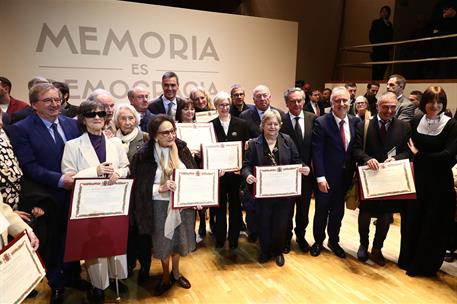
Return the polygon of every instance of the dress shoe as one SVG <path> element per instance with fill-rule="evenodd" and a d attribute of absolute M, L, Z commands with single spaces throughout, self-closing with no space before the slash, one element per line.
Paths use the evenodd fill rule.
<path fill-rule="evenodd" d="M 300 239 L 302 240 L 297 240 L 297 242 L 301 251 L 305 253 L 307 253 L 310 249 L 310 247 L 308 243 L 305 239 Z"/>
<path fill-rule="evenodd" d="M 366 262 L 368 260 L 368 256 L 367 247 L 363 245 L 360 245 L 357 252 L 357 256 L 358 260 L 362 262 Z"/>
<path fill-rule="evenodd" d="M 123 281 L 119 280 L 118 281 L 118 285 L 119 293 L 123 294 L 128 292 L 129 291 L 128 287 Z M 115 292 L 116 292 L 116 284 L 115 279 L 110 279 L 109 282 L 109 288 Z"/>
<path fill-rule="evenodd" d="M 333 251 L 336 256 L 340 258 L 346 258 L 346 254 L 343 248 L 337 243 L 330 243 L 329 241 L 328 246 L 332 252 Z"/>
<path fill-rule="evenodd" d="M 172 287 L 173 283 L 170 277 L 170 281 L 166 283 L 165 284 L 162 280 L 156 289 L 155 291 L 155 295 L 159 296 L 164 294 L 165 293 Z"/>
<path fill-rule="evenodd" d="M 371 256 L 370 257 L 372 261 L 373 261 L 380 266 L 384 266 L 386 263 L 386 261 L 382 253 L 381 249 L 372 248 L 371 252 Z"/>
<path fill-rule="evenodd" d="M 185 289 L 189 289 L 191 288 L 191 284 L 190 283 L 184 276 L 180 275 L 178 279 L 175 278 L 173 274 L 174 273 L 170 273 L 170 277 L 172 281 L 172 283 L 176 283 L 177 284 L 181 287 Z"/>
<path fill-rule="evenodd" d="M 279 254 L 281 255 L 277 255 L 275 261 L 278 266 L 281 267 L 284 265 L 285 261 L 283 254 Z"/>
<path fill-rule="evenodd" d="M 260 256 L 258 258 L 258 262 L 262 264 L 263 263 L 264 263 L 268 262 L 270 258 L 269 255 L 265 254 L 260 254 Z"/>
<path fill-rule="evenodd" d="M 137 279 L 139 283 L 142 283 L 148 280 L 149 278 L 149 268 L 145 268 L 141 267 L 139 272 L 138 275 L 138 279 Z"/>
<path fill-rule="evenodd" d="M 284 247 L 282 251 L 282 253 L 286 254 L 290 253 L 291 248 L 290 243 L 290 241 L 288 241 Z"/>
<path fill-rule="evenodd" d="M 322 245 L 323 244 L 315 242 L 317 243 L 315 243 L 311 246 L 310 251 L 311 256 L 316 257 L 320 255 L 322 249 Z"/>
<path fill-rule="evenodd" d="M 104 297 L 105 299 L 104 290 L 95 287 L 91 287 L 91 288 L 87 290 L 87 297 L 90 304 L 100 304 L 104 303 Z"/>
<path fill-rule="evenodd" d="M 58 289 L 52 288 L 51 292 L 50 303 L 51 304 L 60 304 L 64 302 L 64 289 Z"/>

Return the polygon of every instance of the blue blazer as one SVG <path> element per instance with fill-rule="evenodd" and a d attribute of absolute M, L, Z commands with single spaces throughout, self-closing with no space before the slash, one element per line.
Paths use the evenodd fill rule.
<path fill-rule="evenodd" d="M 313 131 L 312 140 L 312 160 L 315 177 L 325 176 L 331 188 L 340 185 L 346 187 L 350 185 L 355 168 L 355 164 L 352 157 L 352 151 L 356 135 L 356 125 L 360 119 L 348 114 L 349 125 L 351 137 L 346 151 L 345 151 L 338 126 L 332 113 L 329 113 L 316 119 Z"/>
<path fill-rule="evenodd" d="M 57 190 L 59 180 L 62 175 L 61 164 L 63 149 L 58 149 L 51 135 L 42 121 L 37 114 L 33 114 L 18 122 L 10 127 L 10 131 L 11 141 L 24 174 L 28 178 L 40 184 Z M 65 134 L 67 141 L 80 136 L 80 131 L 76 120 L 59 115 L 59 122 Z"/>

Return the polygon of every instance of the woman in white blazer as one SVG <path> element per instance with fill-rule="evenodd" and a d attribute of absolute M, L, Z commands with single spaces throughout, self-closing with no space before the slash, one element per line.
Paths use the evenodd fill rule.
<path fill-rule="evenodd" d="M 85 101 L 80 106 L 80 113 L 78 116 L 79 123 L 84 132 L 80 137 L 66 142 L 62 162 L 62 173 L 73 172 L 77 174 L 73 177 L 89 178 L 104 177 L 109 178 L 109 182 L 113 183 L 119 178 L 125 178 L 129 172 L 129 163 L 126 152 L 122 145 L 120 139 L 115 137 L 109 138 L 103 133 L 103 129 L 107 113 L 103 104 L 97 101 Z M 104 298 L 104 291 L 113 281 L 115 275 L 114 271 L 116 262 L 118 277 L 122 279 L 127 277 L 127 270 L 126 255 L 112 257 L 98 258 L 84 261 L 93 287 L 88 296 L 90 303 L 102 303 Z M 120 284 L 120 292 L 127 292 L 127 286 Z"/>

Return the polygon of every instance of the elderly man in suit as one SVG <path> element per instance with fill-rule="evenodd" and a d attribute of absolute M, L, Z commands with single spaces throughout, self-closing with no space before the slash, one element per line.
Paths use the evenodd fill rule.
<path fill-rule="evenodd" d="M 411 129 L 410 124 L 394 117 L 397 106 L 396 95 L 390 92 L 386 92 L 380 98 L 377 103 L 378 114 L 373 119 L 368 122 L 368 126 L 365 134 L 365 127 L 364 123 L 360 123 L 357 129 L 356 138 L 354 145 L 353 156 L 358 165 L 367 165 L 373 170 L 379 170 L 383 162 L 409 158 L 410 154 L 407 144 L 411 134 Z M 371 252 L 371 259 L 381 266 L 385 266 L 385 260 L 381 250 L 389 229 L 391 213 L 398 212 L 401 206 L 401 202 L 384 200 L 361 202 L 359 207 L 358 226 L 360 238 L 360 245 L 357 255 L 359 260 L 364 261 L 368 260 L 369 232 L 370 221 L 372 217 L 376 217 L 376 232 Z"/>
<path fill-rule="evenodd" d="M 128 98 L 130 103 L 140 115 L 140 120 L 138 123 L 141 131 L 145 132 L 149 131 L 147 129 L 149 121 L 153 115 L 148 109 L 149 103 L 148 105 L 149 93 L 145 88 L 141 86 L 136 86 L 128 91 Z"/>
<path fill-rule="evenodd" d="M 406 80 L 403 76 L 398 74 L 390 75 L 387 85 L 387 91 L 395 94 L 397 99 L 397 109 L 395 115 L 395 117 L 406 122 L 410 122 L 414 115 L 415 110 L 416 106 L 406 97 L 404 95 L 404 91 L 406 84 Z"/>
<path fill-rule="evenodd" d="M 261 120 L 263 116 L 264 112 L 270 109 L 274 109 L 278 111 L 284 117 L 284 112 L 271 106 L 270 105 L 271 94 L 269 88 L 264 85 L 259 85 L 254 88 L 253 93 L 253 99 L 255 107 L 248 109 L 241 113 L 239 117 L 247 121 L 249 125 L 250 133 L 250 138 L 255 138 L 261 134 L 260 125 Z"/>
<path fill-rule="evenodd" d="M 313 126 L 317 116 L 303 110 L 305 93 L 301 88 L 290 88 L 284 92 L 284 97 L 286 105 L 289 110 L 284 116 L 281 131 L 291 137 L 297 148 L 303 163 L 311 168 L 311 141 Z M 302 252 L 309 252 L 309 245 L 305 238 L 305 234 L 306 228 L 309 222 L 308 217 L 312 188 L 312 173 L 307 176 L 302 176 L 302 192 L 301 196 L 293 198 L 293 204 L 295 207 L 295 232 L 296 240 Z M 294 208 L 292 208 L 289 216 L 288 231 L 288 235 L 283 252 L 287 254 L 290 250 L 290 246 L 292 235 Z"/>
<path fill-rule="evenodd" d="M 74 173 L 61 174 L 61 161 L 65 142 L 79 136 L 80 132 L 76 120 L 60 116 L 62 97 L 58 89 L 49 83 L 41 83 L 32 87 L 29 94 L 30 101 L 35 113 L 10 127 L 11 140 L 25 177 L 41 187 L 46 193 L 52 196 L 57 203 L 58 227 L 57 239 L 53 243 L 53 250 L 56 255 L 56 259 L 52 265 L 47 265 L 48 270 L 47 275 L 49 285 L 52 289 L 51 303 L 62 303 L 65 284 L 70 282 L 65 282 L 63 260 L 66 226 L 69 208 L 69 194 L 67 190 L 71 189 L 74 183 L 73 177 Z M 70 269 L 71 265 L 67 265 L 66 269 Z"/>
<path fill-rule="evenodd" d="M 177 103 L 182 99 L 176 96 L 179 89 L 179 80 L 177 74 L 171 71 L 170 71 L 163 74 L 162 79 L 162 84 L 163 94 L 156 99 L 151 102 L 148 109 L 152 114 L 166 114 L 176 119 Z"/>
<path fill-rule="evenodd" d="M 322 250 L 323 242 L 326 238 L 325 231 L 326 226 L 329 238 L 328 246 L 338 257 L 345 258 L 346 254 L 339 244 L 339 235 L 342 219 L 344 215 L 344 206 L 345 194 L 351 184 L 355 168 L 352 156 L 352 150 L 355 136 L 356 124 L 359 120 L 348 114 L 350 102 L 350 96 L 348 90 L 342 86 L 333 89 L 331 97 L 332 112 L 317 118 L 314 126 L 312 138 L 312 149 L 314 172 L 317 182 L 317 188 L 314 192 L 316 203 L 313 230 L 315 242 L 310 250 L 311 256 L 318 256 Z"/>

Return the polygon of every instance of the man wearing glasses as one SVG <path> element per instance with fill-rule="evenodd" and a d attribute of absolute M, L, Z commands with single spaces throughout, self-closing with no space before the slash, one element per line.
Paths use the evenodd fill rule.
<path fill-rule="evenodd" d="M 245 96 L 245 92 L 243 88 L 238 84 L 235 84 L 231 86 L 230 91 L 232 102 L 231 106 L 230 107 L 230 115 L 237 117 L 239 117 L 242 112 L 248 109 L 255 108 L 253 107 L 255 106 L 246 104 L 244 100 Z"/>
<path fill-rule="evenodd" d="M 53 262 L 47 265 L 47 275 L 48 283 L 52 290 L 51 303 L 62 303 L 65 284 L 63 258 L 66 226 L 69 206 L 69 191 L 73 186 L 73 173 L 61 174 L 61 163 L 65 142 L 81 135 L 76 120 L 60 115 L 62 98 L 61 94 L 55 86 L 49 83 L 40 83 L 31 88 L 29 94 L 30 102 L 35 113 L 11 126 L 10 132 L 11 136 L 11 141 L 24 174 L 24 178 L 31 181 L 39 190 L 48 195 L 55 201 L 57 217 L 55 237 L 50 244 L 54 257 Z"/>
<path fill-rule="evenodd" d="M 140 115 L 141 118 L 139 124 L 140 128 L 143 132 L 147 132 L 148 123 L 152 116 L 155 116 L 148 109 L 149 92 L 141 86 L 136 86 L 129 90 L 127 95 L 131 105 L 135 108 Z"/>

